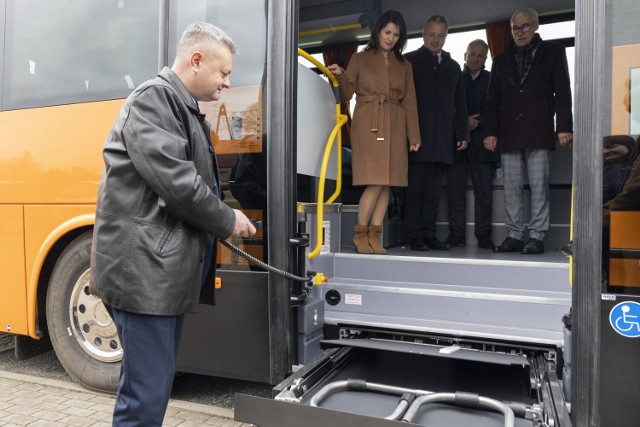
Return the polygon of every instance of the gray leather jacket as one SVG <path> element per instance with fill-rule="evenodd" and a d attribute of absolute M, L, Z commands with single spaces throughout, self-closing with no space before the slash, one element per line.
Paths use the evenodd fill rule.
<path fill-rule="evenodd" d="M 129 312 L 158 315 L 175 315 L 197 310 L 200 291 L 207 233 L 225 239 L 233 232 L 236 214 L 213 193 L 213 184 L 218 181 L 217 163 L 208 138 L 209 126 L 197 109 L 197 105 L 180 80 L 169 68 L 164 68 L 156 78 L 142 84 L 128 97 L 106 140 L 103 151 L 105 166 L 99 188 L 91 257 L 91 292 L 112 307 Z"/>

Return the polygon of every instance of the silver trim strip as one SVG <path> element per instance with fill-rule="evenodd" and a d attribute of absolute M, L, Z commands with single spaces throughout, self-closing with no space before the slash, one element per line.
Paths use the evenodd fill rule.
<path fill-rule="evenodd" d="M 567 291 L 566 298 L 556 297 L 545 297 L 521 295 L 509 294 L 505 294 L 503 289 L 489 288 L 485 289 L 495 289 L 504 292 L 490 294 L 478 292 L 466 291 L 458 291 L 431 289 L 402 287 L 394 286 L 381 286 L 354 284 L 351 283 L 347 285 L 333 284 L 335 285 L 325 285 L 325 289 L 335 289 L 340 290 L 351 289 L 357 292 L 371 292 L 425 296 L 432 296 L 470 299 L 494 301 L 503 301 L 538 304 L 571 306 L 571 293 Z"/>
<path fill-rule="evenodd" d="M 474 337 L 518 342 L 551 345 L 561 348 L 564 347 L 562 335 L 562 331 L 548 331 L 532 330 L 502 327 L 510 332 L 502 334 L 493 332 L 488 333 L 476 330 L 450 327 L 435 327 L 428 325 L 409 324 L 398 322 L 397 323 L 389 322 L 389 317 L 366 315 L 356 316 L 352 318 L 331 316 L 337 312 L 327 312 L 325 315 L 325 323 L 333 325 L 343 325 L 347 327 L 353 325 L 360 327 L 364 326 L 375 327 L 381 327 L 387 329 L 415 332 L 427 332 L 440 334 L 452 337 Z M 533 334 L 525 335 L 515 335 L 519 332 L 521 333 L 528 332 L 533 332 Z M 500 328 L 499 326 L 487 325 L 490 329 Z M 375 321 L 375 317 L 380 317 L 383 321 Z M 437 321 L 430 320 L 429 322 L 437 324 Z M 463 322 L 455 325 L 465 325 Z M 556 335 L 556 339 L 551 337 Z M 478 325 L 481 327 L 485 325 Z"/>
<path fill-rule="evenodd" d="M 428 257 L 383 255 L 366 255 L 343 253 L 336 253 L 334 258 L 353 259 L 360 259 L 364 258 L 372 260 L 388 260 L 404 262 L 418 262 L 429 263 L 452 264 L 475 265 L 486 265 L 531 268 L 555 268 L 569 270 L 569 263 L 542 262 L 530 261 L 497 260 L 485 259 L 451 258 Z"/>

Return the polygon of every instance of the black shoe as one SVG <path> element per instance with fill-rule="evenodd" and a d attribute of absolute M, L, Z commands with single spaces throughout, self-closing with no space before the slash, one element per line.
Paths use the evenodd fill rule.
<path fill-rule="evenodd" d="M 450 235 L 444 243 L 449 245 L 450 247 L 461 246 L 465 246 L 466 244 L 465 238 L 463 237 Z"/>
<path fill-rule="evenodd" d="M 569 312 L 564 315 L 563 315 L 561 319 L 564 325 L 568 330 L 572 330 L 572 309 L 571 306 Z"/>
<path fill-rule="evenodd" d="M 494 250 L 496 246 L 495 245 L 492 240 L 490 236 L 485 236 L 478 238 L 478 247 L 483 249 L 487 249 Z"/>
<path fill-rule="evenodd" d="M 424 240 L 429 249 L 436 250 L 447 251 L 450 249 L 450 245 L 447 243 L 439 241 L 436 236 L 426 236 L 425 235 Z"/>
<path fill-rule="evenodd" d="M 418 251 L 425 251 L 423 252 L 429 251 L 429 248 L 423 238 L 411 238 L 410 241 L 410 246 L 411 250 Z"/>
<path fill-rule="evenodd" d="M 498 246 L 493 247 L 494 252 L 518 252 L 523 250 L 524 246 L 524 242 L 521 240 L 509 237 L 508 237 Z"/>
<path fill-rule="evenodd" d="M 524 254 L 540 254 L 544 253 L 544 245 L 542 241 L 534 238 L 530 238 L 525 246 L 522 248 L 521 253 Z"/>

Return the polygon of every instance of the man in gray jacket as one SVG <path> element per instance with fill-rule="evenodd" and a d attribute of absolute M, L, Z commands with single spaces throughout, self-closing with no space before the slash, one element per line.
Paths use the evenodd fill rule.
<path fill-rule="evenodd" d="M 246 237 L 255 233 L 255 229 L 244 214 L 227 206 L 221 201 L 217 165 L 210 138 L 210 128 L 196 102 L 218 100 L 223 89 L 230 87 L 229 75 L 232 69 L 232 55 L 237 50 L 234 42 L 220 29 L 206 22 L 189 25 L 181 37 L 173 67 L 162 69 L 158 77 L 142 84 L 128 97 L 105 142 L 103 153 L 105 165 L 99 188 L 91 258 L 91 292 L 102 299 L 116 325 L 123 351 L 121 371 L 113 419 L 113 426 L 161 426 L 169 399 L 185 313 L 197 310 L 202 283 L 213 287 L 215 262 L 212 241 L 208 236 L 225 239 L 231 235 Z"/>

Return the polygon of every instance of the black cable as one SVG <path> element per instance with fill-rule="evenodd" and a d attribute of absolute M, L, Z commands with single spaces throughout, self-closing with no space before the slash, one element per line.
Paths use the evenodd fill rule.
<path fill-rule="evenodd" d="M 233 252 L 237 254 L 254 264 L 265 270 L 272 272 L 281 276 L 295 281 L 306 282 L 312 282 L 314 277 L 305 277 L 297 276 L 269 265 L 261 261 L 249 254 L 243 251 L 234 245 L 227 241 L 219 238 L 220 243 L 227 248 Z"/>

